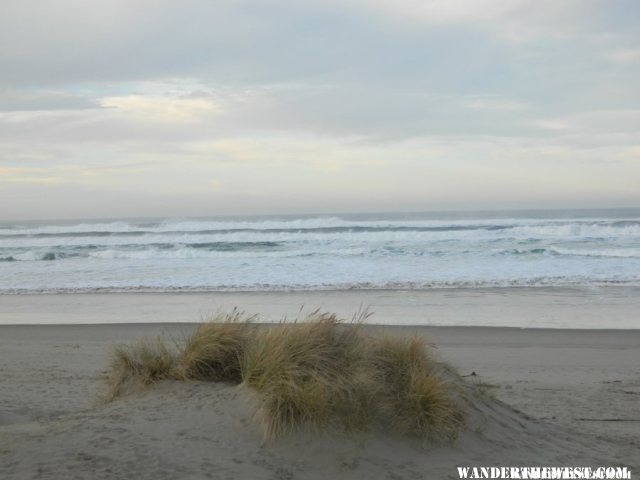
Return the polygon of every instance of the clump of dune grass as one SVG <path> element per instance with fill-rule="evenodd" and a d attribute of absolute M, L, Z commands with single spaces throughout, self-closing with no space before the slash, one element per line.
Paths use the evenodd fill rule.
<path fill-rule="evenodd" d="M 392 427 L 402 434 L 435 440 L 451 440 L 455 438 L 463 420 L 461 412 L 452 399 L 450 386 L 440 375 L 438 364 L 429 355 L 424 338 L 416 336 L 412 337 L 396 336 L 379 337 L 372 344 L 370 358 L 380 389 L 380 395 L 383 399 L 382 403 Z"/>
<path fill-rule="evenodd" d="M 242 370 L 243 384 L 254 389 L 258 394 L 259 399 L 256 417 L 261 425 L 266 439 L 278 438 L 300 428 L 322 429 L 334 421 L 345 421 L 345 417 L 359 399 L 367 396 L 357 391 L 360 384 L 356 382 L 355 374 L 363 356 L 358 325 L 340 325 L 337 316 L 330 314 L 321 314 L 316 312 L 303 322 L 277 324 L 257 332 L 246 355 Z"/>
<path fill-rule="evenodd" d="M 187 339 L 178 359 L 175 374 L 178 378 L 196 380 L 233 383 L 238 384 L 242 382 L 242 367 L 250 338 L 254 328 L 249 322 L 256 317 L 248 317 L 238 310 L 234 310 L 229 315 L 220 315 L 207 322 L 200 324 L 192 335 Z"/>
<path fill-rule="evenodd" d="M 146 385 L 165 378 L 233 383 L 253 392 L 256 404 L 255 418 L 261 426 L 265 440 L 272 440 L 302 429 L 321 430 L 331 426 L 339 426 L 349 432 L 364 432 L 375 425 L 401 434 L 433 441 L 454 440 L 464 421 L 450 383 L 446 381 L 439 363 L 432 359 L 424 339 L 397 335 L 371 336 L 365 334 L 362 323 L 369 315 L 366 311 L 360 312 L 349 322 L 343 322 L 334 314 L 315 312 L 300 321 L 258 326 L 250 321 L 256 320 L 235 310 L 227 315 L 219 315 L 200 325 L 174 355 L 160 339 L 116 349 L 112 358 L 108 400 L 112 400 L 123 392 L 125 386 L 132 383 Z"/>
<path fill-rule="evenodd" d="M 175 355 L 166 345 L 162 338 L 158 337 L 154 340 L 144 340 L 132 345 L 121 345 L 116 347 L 112 353 L 107 380 L 108 389 L 105 395 L 105 400 L 110 401 L 119 396 L 129 387 L 137 384 L 148 385 L 171 377 L 175 364 Z"/>

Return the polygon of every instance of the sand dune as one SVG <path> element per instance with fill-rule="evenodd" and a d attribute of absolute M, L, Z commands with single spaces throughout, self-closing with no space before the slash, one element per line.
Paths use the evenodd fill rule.
<path fill-rule="evenodd" d="M 188 332 L 192 325 L 111 326 L 23 327 L 0 327 L 0 349 L 2 393 L 0 400 L 0 479 L 114 478 L 185 479 L 216 478 L 299 479 L 350 478 L 457 478 L 455 466 L 520 465 L 540 466 L 625 465 L 637 472 L 640 455 L 637 432 L 627 427 L 634 422 L 619 422 L 620 430 L 598 429 L 593 421 L 586 430 L 583 423 L 534 418 L 502 402 L 499 398 L 510 398 L 512 404 L 527 406 L 532 399 L 518 382 L 508 377 L 508 383 L 492 383 L 492 359 L 497 354 L 486 338 L 509 345 L 516 338 L 522 349 L 535 350 L 549 362 L 549 341 L 542 332 L 505 329 L 429 330 L 430 338 L 440 337 L 440 354 L 448 359 L 471 337 L 476 337 L 472 363 L 464 355 L 457 365 L 465 375 L 474 367 L 480 374 L 459 381 L 467 413 L 467 426 L 454 445 L 422 446 L 419 442 L 375 431 L 360 439 L 330 431 L 323 434 L 304 432 L 264 445 L 259 430 L 252 420 L 251 398 L 237 387 L 210 383 L 166 381 L 106 405 L 95 402 L 109 345 L 162 331 L 175 338 Z M 608 379 L 618 380 L 633 392 L 637 370 L 632 349 L 627 360 L 610 365 L 605 362 L 595 367 L 590 401 L 600 407 L 603 418 L 609 414 L 610 397 L 602 396 L 599 372 L 610 369 Z M 526 388 L 547 388 L 543 401 L 547 401 L 555 413 L 568 392 L 535 383 L 535 369 L 526 353 L 502 368 L 512 372 L 529 367 L 533 381 Z M 637 335 L 620 333 L 618 342 L 602 341 L 601 351 L 623 349 L 637 341 Z M 568 404 L 563 407 L 566 415 L 578 418 L 587 414 Z M 573 375 L 559 356 L 556 375 Z M 637 409 L 626 412 L 628 421 L 638 414 Z M 589 376 L 580 379 L 588 385 Z"/>
<path fill-rule="evenodd" d="M 615 445 L 571 435 L 556 427 L 539 422 L 515 411 L 497 400 L 472 394 L 468 406 L 470 412 L 468 428 L 454 445 L 425 448 L 415 441 L 374 433 L 361 440 L 348 438 L 334 431 L 323 434 L 303 433 L 262 446 L 260 433 L 251 420 L 252 411 L 246 396 L 235 387 L 214 384 L 165 382 L 139 395 L 82 413 L 66 415 L 45 423 L 14 424 L 3 428 L 3 439 L 11 438 L 11 446 L 3 448 L 2 478 L 167 478 L 309 478 L 453 478 L 456 465 L 516 464 L 531 465 L 599 465 L 610 463 Z"/>

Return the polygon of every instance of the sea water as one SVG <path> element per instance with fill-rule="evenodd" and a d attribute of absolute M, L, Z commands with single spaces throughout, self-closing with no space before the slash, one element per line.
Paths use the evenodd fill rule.
<path fill-rule="evenodd" d="M 448 287 L 579 286 L 640 285 L 640 209 L 607 210 L 491 212 L 456 212 L 434 213 L 142 219 L 63 222 L 5 222 L 0 224 L 0 293 L 32 293 L 126 291 L 268 291 L 352 289 L 391 289 L 414 290 Z"/>

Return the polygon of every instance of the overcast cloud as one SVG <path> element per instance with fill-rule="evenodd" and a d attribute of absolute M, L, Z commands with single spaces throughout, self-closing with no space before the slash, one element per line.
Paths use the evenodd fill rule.
<path fill-rule="evenodd" d="M 638 1 L 443 0 L 249 1 L 21 1 L 2 2 L 0 25 L 0 220 L 40 218 L 465 209 L 483 208 L 594 207 L 640 206 L 640 8 Z"/>

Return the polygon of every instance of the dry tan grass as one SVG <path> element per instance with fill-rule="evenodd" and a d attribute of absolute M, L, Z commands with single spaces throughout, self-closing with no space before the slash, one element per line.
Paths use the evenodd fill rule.
<path fill-rule="evenodd" d="M 123 394 L 127 388 L 136 384 L 148 385 L 157 381 L 172 377 L 176 357 L 159 336 L 155 340 L 149 341 L 144 340 L 130 346 L 122 345 L 115 348 L 112 354 L 107 382 L 108 389 L 104 397 L 105 401 L 110 401 Z"/>
<path fill-rule="evenodd" d="M 463 416 L 453 400 L 450 387 L 440 375 L 439 366 L 429 355 L 424 337 L 404 337 L 395 335 L 378 338 L 372 342 L 371 362 L 378 382 L 381 386 L 380 395 L 385 398 L 382 403 L 393 428 L 403 434 L 436 440 L 454 440 L 463 421 Z"/>
<path fill-rule="evenodd" d="M 262 426 L 266 439 L 277 438 L 299 428 L 321 429 L 334 420 L 341 421 L 350 410 L 349 406 L 362 397 L 355 392 L 354 367 L 361 362 L 361 345 L 358 324 L 340 325 L 336 315 L 314 313 L 303 322 L 277 324 L 257 332 L 247 353 L 242 373 L 244 385 L 256 389 L 259 401 L 256 417 Z"/>
<path fill-rule="evenodd" d="M 239 384 L 242 380 L 241 370 L 250 337 L 255 327 L 249 323 L 254 317 L 246 316 L 242 312 L 235 310 L 227 315 L 218 315 L 208 322 L 200 324 L 196 330 L 186 342 L 179 356 L 175 372 L 176 377 L 185 379 L 232 383 Z"/>
<path fill-rule="evenodd" d="M 351 432 L 362 432 L 377 424 L 402 434 L 434 441 L 453 440 L 463 423 L 463 416 L 452 394 L 451 385 L 444 380 L 438 363 L 430 358 L 424 339 L 418 337 L 388 336 L 366 336 L 361 325 L 369 313 L 361 312 L 349 323 L 343 323 L 333 314 L 315 312 L 301 321 L 260 326 L 248 322 L 255 319 L 235 310 L 230 315 L 214 317 L 214 321 L 201 324 L 175 356 L 159 338 L 156 342 L 142 342 L 131 347 L 118 347 L 112 358 L 108 400 L 115 399 L 129 383 L 148 384 L 167 378 L 235 383 L 254 392 L 257 403 L 255 417 L 261 426 L 266 440 L 278 438 L 300 429 L 320 430 L 332 425 L 338 425 Z"/>

